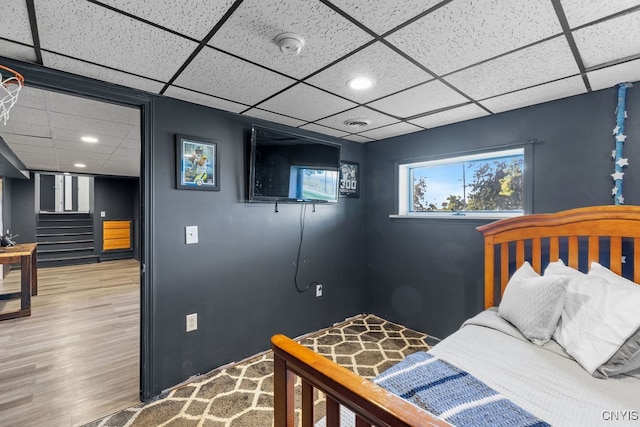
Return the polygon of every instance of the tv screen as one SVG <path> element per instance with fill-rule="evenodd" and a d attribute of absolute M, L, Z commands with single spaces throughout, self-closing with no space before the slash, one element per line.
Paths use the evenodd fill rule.
<path fill-rule="evenodd" d="M 338 199 L 340 145 L 300 135 L 254 126 L 252 130 L 250 157 L 249 200 L 261 202 L 292 202 L 336 203 Z"/>

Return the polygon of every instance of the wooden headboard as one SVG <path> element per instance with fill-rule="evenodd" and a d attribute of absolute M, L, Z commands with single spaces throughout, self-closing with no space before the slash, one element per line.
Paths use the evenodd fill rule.
<path fill-rule="evenodd" d="M 624 254 L 633 261 L 634 271 L 630 279 L 640 284 L 640 223 L 640 206 L 615 206 L 611 205 L 579 208 L 548 214 L 534 214 L 497 221 L 477 228 L 484 236 L 485 248 L 485 308 L 495 306 L 496 265 L 499 265 L 500 296 L 504 293 L 509 277 L 509 265 L 513 264 L 517 268 L 527 260 L 537 272 L 541 273 L 543 262 L 543 247 L 548 250 L 548 262 L 559 260 L 561 244 L 566 251 L 566 259 L 562 259 L 570 266 L 585 272 L 593 260 L 608 266 L 616 274 L 622 275 L 623 239 L 630 239 L 633 243 L 633 253 Z M 579 265 L 580 253 L 586 254 L 587 265 Z M 513 246 L 515 246 L 515 259 L 511 259 Z M 602 259 L 606 254 L 609 259 Z"/>

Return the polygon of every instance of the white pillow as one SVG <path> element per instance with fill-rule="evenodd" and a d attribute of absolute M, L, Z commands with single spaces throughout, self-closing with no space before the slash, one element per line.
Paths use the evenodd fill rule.
<path fill-rule="evenodd" d="M 600 277 L 613 284 L 624 286 L 630 286 L 633 288 L 640 288 L 640 286 L 629 280 L 625 278 L 618 275 L 607 268 L 603 266 L 596 262 L 592 262 L 590 268 L 588 275 Z"/>
<path fill-rule="evenodd" d="M 541 277 L 533 268 L 528 261 L 525 261 L 513 274 L 510 279 L 509 284 L 513 280 L 518 280 L 522 279 L 531 278 Z"/>
<path fill-rule="evenodd" d="M 601 277 L 602 274 L 579 275 L 569 272 L 573 278 L 567 283 L 567 300 L 557 329 L 554 334 L 555 340 L 593 376 L 606 376 L 607 372 L 596 372 L 596 370 L 612 358 L 620 348 L 640 327 L 640 286 L 635 289 L 628 285 L 623 285 Z"/>
<path fill-rule="evenodd" d="M 635 370 L 640 369 L 640 327 L 633 335 L 626 340 L 607 362 L 598 368 L 593 376 L 600 376 L 605 378 L 612 376 L 630 372 Z M 595 276 L 603 278 L 613 285 L 625 287 L 629 287 L 629 291 L 633 293 L 640 292 L 640 286 L 629 280 L 618 275 L 596 262 L 592 262 L 589 274 Z"/>
<path fill-rule="evenodd" d="M 526 337 L 535 344 L 542 345 L 549 341 L 557 326 L 565 300 L 565 288 L 568 278 L 561 276 L 540 277 L 533 269 L 527 261 L 513 275 L 509 281 L 499 306 L 498 312 L 500 316 L 514 325 Z"/>
<path fill-rule="evenodd" d="M 559 260 L 549 263 L 545 269 L 543 274 L 544 276 L 555 275 L 559 275 L 568 276 L 574 278 L 582 278 L 586 276 L 585 274 L 571 267 L 565 265 L 563 261 L 560 258 Z"/>

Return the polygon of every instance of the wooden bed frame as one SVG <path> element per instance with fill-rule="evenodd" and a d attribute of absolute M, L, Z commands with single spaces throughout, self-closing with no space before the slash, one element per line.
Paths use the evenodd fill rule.
<path fill-rule="evenodd" d="M 570 267 L 586 271 L 593 260 L 600 262 L 618 274 L 622 273 L 623 239 L 633 241 L 632 253 L 626 254 L 627 258 L 633 260 L 634 272 L 631 279 L 640 285 L 640 206 L 596 206 L 569 210 L 551 214 L 536 214 L 500 220 L 477 228 L 485 237 L 485 308 L 494 306 L 496 298 L 503 294 L 511 272 L 528 260 L 539 274 L 545 264 L 558 260 L 562 254 Z M 356 414 L 356 427 L 374 426 L 445 426 L 449 424 L 309 349 L 282 335 L 276 335 L 271 339 L 274 356 L 274 426 L 279 427 L 295 427 L 294 385 L 296 376 L 302 379 L 301 418 L 302 427 L 314 426 L 313 400 L 314 388 L 326 393 L 326 427 L 340 427 L 340 404 Z M 580 253 L 586 254 L 586 263 L 580 265 Z M 499 272 L 499 296 L 496 287 L 496 272 Z"/>

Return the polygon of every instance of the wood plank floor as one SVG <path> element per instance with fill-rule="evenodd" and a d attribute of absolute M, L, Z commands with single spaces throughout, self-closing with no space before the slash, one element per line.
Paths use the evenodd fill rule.
<path fill-rule="evenodd" d="M 32 317 L 0 321 L 0 426 L 57 426 L 64 427 L 81 425 L 139 402 L 139 344 L 140 304 L 139 263 L 134 260 L 120 260 L 94 264 L 38 269 L 39 295 L 32 298 Z M 0 284 L 0 293 L 19 290 L 20 272 L 13 270 Z M 0 312 L 13 310 L 15 301 L 0 301 Z"/>

